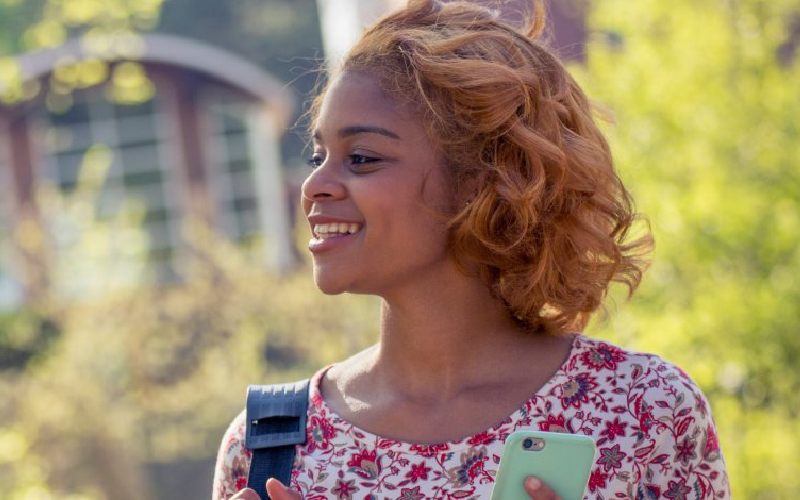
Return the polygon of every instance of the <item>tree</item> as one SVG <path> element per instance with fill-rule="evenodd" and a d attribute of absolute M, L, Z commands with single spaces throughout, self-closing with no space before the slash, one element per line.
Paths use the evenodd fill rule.
<path fill-rule="evenodd" d="M 800 174 L 797 164 L 800 153 L 800 98 L 800 63 L 796 53 L 799 9 L 796 2 L 755 0 L 678 0 L 670 2 L 610 0 L 592 3 L 590 23 L 594 38 L 588 49 L 588 67 L 576 69 L 589 92 L 614 112 L 617 123 L 607 129 L 621 174 L 633 190 L 642 212 L 648 214 L 658 242 L 654 265 L 637 299 L 600 328 L 601 334 L 660 353 L 688 370 L 711 398 L 736 497 L 748 498 L 793 498 L 800 495 L 797 418 L 800 408 L 800 382 L 796 368 L 800 353 Z"/>

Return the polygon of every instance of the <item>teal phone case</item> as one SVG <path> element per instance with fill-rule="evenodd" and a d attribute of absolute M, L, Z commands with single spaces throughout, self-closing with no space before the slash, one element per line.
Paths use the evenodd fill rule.
<path fill-rule="evenodd" d="M 562 500 L 582 500 L 594 460 L 595 446 L 593 439 L 583 435 L 522 430 L 513 432 L 506 440 L 491 498 L 493 500 L 531 500 L 524 488 L 524 482 L 527 477 L 536 476 L 556 491 Z M 540 439 L 545 445 L 539 450 L 525 449 L 525 442 L 528 438 L 535 440 Z"/>

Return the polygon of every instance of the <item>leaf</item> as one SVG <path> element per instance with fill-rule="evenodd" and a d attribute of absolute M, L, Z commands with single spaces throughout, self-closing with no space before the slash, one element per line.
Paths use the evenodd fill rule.
<path fill-rule="evenodd" d="M 393 440 L 385 439 L 379 439 L 377 446 L 380 449 L 387 449 L 397 445 L 397 442 Z"/>
<path fill-rule="evenodd" d="M 669 458 L 669 454 L 660 454 L 650 461 L 651 464 L 660 464 L 662 463 Z"/>
<path fill-rule="evenodd" d="M 651 443 L 647 446 L 640 448 L 636 449 L 634 452 L 634 456 L 638 458 L 642 458 L 651 454 L 653 450 L 655 447 L 655 442 L 651 440 Z"/>
<path fill-rule="evenodd" d="M 694 421 L 694 417 L 690 417 L 679 420 L 675 428 L 676 435 L 682 435 L 686 433 L 689 427 Z"/>
<path fill-rule="evenodd" d="M 472 490 L 457 490 L 449 495 L 453 498 L 466 498 L 472 495 Z"/>

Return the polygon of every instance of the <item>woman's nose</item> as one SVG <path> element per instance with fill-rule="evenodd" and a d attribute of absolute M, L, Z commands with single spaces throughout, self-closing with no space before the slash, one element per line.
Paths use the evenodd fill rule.
<path fill-rule="evenodd" d="M 334 171 L 335 165 L 330 165 L 326 162 L 312 171 L 302 185 L 302 195 L 304 199 L 310 202 L 339 200 L 346 196 L 346 188 Z"/>

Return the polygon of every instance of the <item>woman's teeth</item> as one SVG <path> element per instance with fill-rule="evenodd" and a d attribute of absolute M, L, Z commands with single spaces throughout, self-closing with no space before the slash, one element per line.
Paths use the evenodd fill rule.
<path fill-rule="evenodd" d="M 315 224 L 313 230 L 314 235 L 318 238 L 323 239 L 331 237 L 335 237 L 355 233 L 361 229 L 361 224 L 355 223 L 327 223 L 323 224 Z"/>

